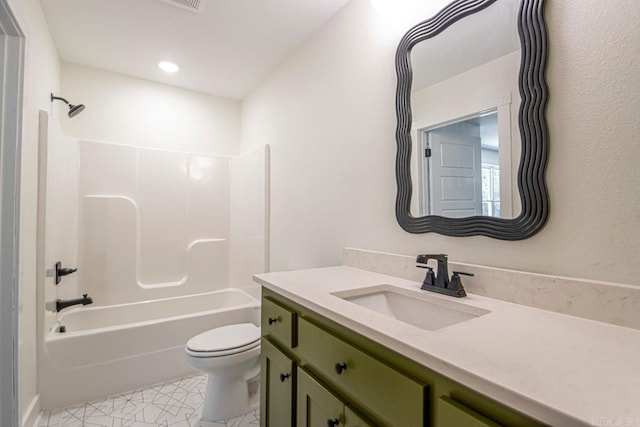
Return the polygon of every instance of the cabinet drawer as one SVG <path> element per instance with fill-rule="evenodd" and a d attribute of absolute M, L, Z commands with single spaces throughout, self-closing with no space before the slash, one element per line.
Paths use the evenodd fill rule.
<path fill-rule="evenodd" d="M 395 370 L 378 360 L 328 333 L 304 319 L 299 319 L 299 353 L 303 363 L 323 377 L 332 386 L 374 418 L 389 426 L 400 427 L 424 426 L 428 424 L 427 408 L 428 386 L 423 385 Z"/>
<path fill-rule="evenodd" d="M 262 335 L 270 337 L 287 348 L 295 348 L 297 345 L 297 314 L 293 311 L 280 305 L 274 301 L 268 298 L 263 298 L 262 303 L 261 321 Z"/>
<path fill-rule="evenodd" d="M 500 427 L 500 425 L 462 404 L 447 397 L 442 397 L 438 400 L 437 425 L 439 427 L 457 427 L 461 426 L 470 427 Z"/>

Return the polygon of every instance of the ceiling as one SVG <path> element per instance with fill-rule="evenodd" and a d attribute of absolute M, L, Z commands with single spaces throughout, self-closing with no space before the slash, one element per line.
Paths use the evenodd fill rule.
<path fill-rule="evenodd" d="M 160 0 L 40 0 L 61 60 L 234 99 L 243 99 L 307 38 L 327 22 L 346 4 L 348 0 L 202 0 L 203 6 L 200 13 L 189 11 Z M 162 72 L 157 66 L 158 59 L 171 59 L 180 66 L 180 71 L 172 76 Z"/>

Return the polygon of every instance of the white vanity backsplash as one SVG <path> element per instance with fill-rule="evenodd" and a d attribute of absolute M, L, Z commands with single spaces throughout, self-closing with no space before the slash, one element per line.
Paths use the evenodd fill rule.
<path fill-rule="evenodd" d="M 640 287 L 627 285 L 539 274 L 460 263 L 449 261 L 449 271 L 462 271 L 475 274 L 474 277 L 463 277 L 463 282 L 466 292 L 537 308 L 627 327 L 640 329 Z M 351 267 L 420 282 L 424 279 L 425 270 L 416 268 L 415 256 L 409 256 L 350 248 L 343 248 L 343 265 Z"/>

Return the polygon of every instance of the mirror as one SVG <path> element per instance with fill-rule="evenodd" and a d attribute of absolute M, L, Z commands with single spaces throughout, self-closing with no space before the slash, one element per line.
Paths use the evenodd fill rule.
<path fill-rule="evenodd" d="M 537 233 L 548 217 L 548 198 L 544 178 L 548 141 L 544 111 L 547 95 L 544 71 L 546 56 L 546 33 L 543 17 L 544 0 L 457 0 L 430 19 L 411 28 L 399 43 L 396 59 L 397 83 L 396 110 L 398 119 L 396 173 L 398 188 L 396 215 L 400 225 L 407 231 L 414 233 L 433 232 L 456 236 L 482 235 L 508 240 L 522 239 Z"/>

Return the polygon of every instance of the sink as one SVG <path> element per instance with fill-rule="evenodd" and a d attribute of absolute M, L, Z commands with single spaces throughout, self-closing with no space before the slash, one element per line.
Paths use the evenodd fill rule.
<path fill-rule="evenodd" d="M 370 287 L 338 292 L 331 294 L 342 299 L 361 306 L 380 314 L 426 330 L 435 330 L 470 320 L 489 313 L 491 311 L 453 301 L 427 294 L 421 294 L 411 290 L 391 285 L 384 284 Z"/>

